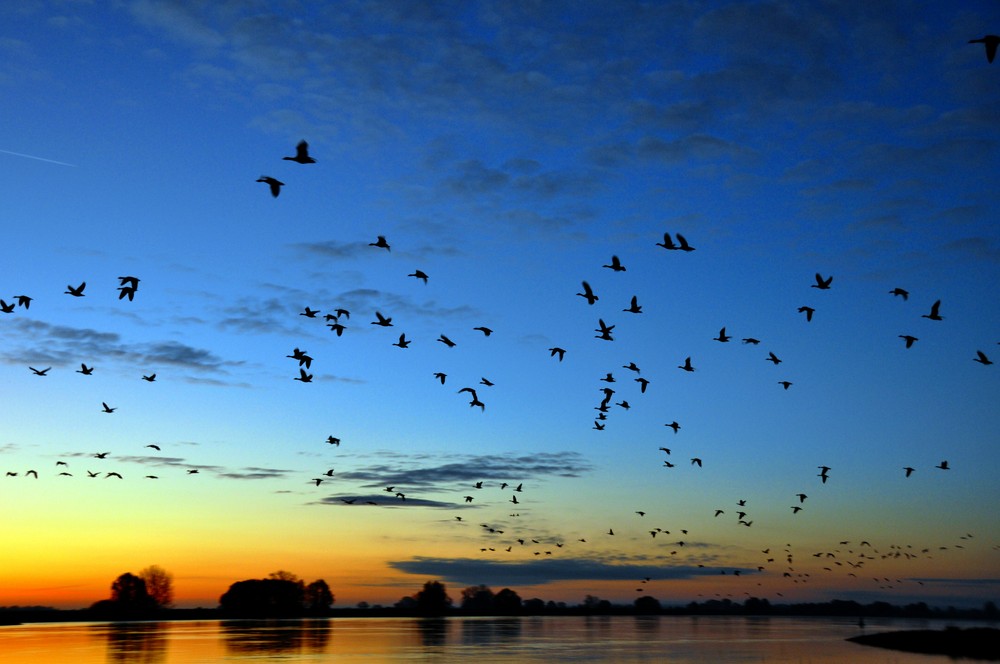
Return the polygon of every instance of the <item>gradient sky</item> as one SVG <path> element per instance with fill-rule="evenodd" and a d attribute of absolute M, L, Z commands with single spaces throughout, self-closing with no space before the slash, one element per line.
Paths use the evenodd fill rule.
<path fill-rule="evenodd" d="M 0 299 L 29 294 L 32 304 L 0 315 L 0 473 L 0 542 L 0 604 L 84 606 L 107 596 L 114 577 L 155 563 L 172 572 L 179 606 L 213 606 L 232 582 L 283 569 L 329 582 L 338 604 L 392 603 L 436 577 L 456 596 L 474 583 L 576 604 L 588 593 L 622 602 L 649 593 L 667 604 L 714 597 L 979 605 L 1000 595 L 999 368 L 975 362 L 977 349 L 1000 364 L 1000 186 L 1000 66 L 967 40 L 1000 31 L 997 3 L 830 2 L 198 2 L 19 2 L 0 9 L 0 171 L 3 183 Z M 609 371 L 616 380 L 604 430 L 593 428 Z M 312 355 L 312 383 L 297 382 L 296 346 Z M 339 307 L 351 311 L 339 338 L 321 320 Z M 696 251 L 665 251 L 662 234 L 683 234 Z M 133 301 L 117 299 L 124 274 L 142 279 Z M 306 138 L 316 164 L 284 161 Z M 276 200 L 257 179 L 264 174 L 286 183 Z M 613 342 L 594 338 L 599 318 L 614 326 Z M 586 279 L 600 298 L 593 306 L 577 295 Z M 632 361 L 650 382 L 644 394 L 626 365 Z M 829 290 L 813 288 L 816 273 L 834 277 Z M 393 319 L 391 329 L 372 325 L 377 310 Z M 466 386 L 475 388 L 485 409 L 470 407 Z M 63 293 L 86 280 L 84 298 Z M 924 318 L 939 299 L 942 321 Z M 368 245 L 385 235 L 392 251 Z M 605 269 L 615 254 L 627 270 Z M 635 295 L 643 313 L 624 312 Z"/>

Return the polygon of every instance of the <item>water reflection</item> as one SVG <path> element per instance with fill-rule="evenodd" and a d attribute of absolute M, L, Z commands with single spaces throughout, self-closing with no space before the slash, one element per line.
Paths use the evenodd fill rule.
<path fill-rule="evenodd" d="M 164 624 L 159 622 L 127 622 L 99 625 L 94 627 L 95 631 L 104 632 L 107 642 L 107 662 L 124 662 L 144 664 L 160 664 L 166 661 L 167 645 L 168 640 Z"/>
<path fill-rule="evenodd" d="M 230 620 L 220 622 L 220 631 L 227 652 L 233 655 L 322 653 L 326 651 L 329 643 L 332 623 L 328 619 L 304 620 Z"/>
<path fill-rule="evenodd" d="M 496 645 L 512 644 L 520 641 L 522 637 L 522 620 L 518 618 L 489 618 L 487 619 L 468 619 L 461 621 L 461 643 L 466 646 L 475 646 L 492 647 Z"/>
<path fill-rule="evenodd" d="M 442 618 L 420 618 L 415 622 L 420 633 L 422 645 L 429 648 L 440 648 L 444 646 L 447 641 L 448 623 L 446 619 Z"/>

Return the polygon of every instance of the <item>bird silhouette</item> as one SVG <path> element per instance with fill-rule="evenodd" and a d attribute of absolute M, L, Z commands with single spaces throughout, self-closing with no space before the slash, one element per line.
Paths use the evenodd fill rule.
<path fill-rule="evenodd" d="M 118 299 L 120 300 L 127 297 L 128 301 L 133 301 L 135 295 L 136 289 L 129 286 L 121 286 L 116 289 L 119 291 Z"/>
<path fill-rule="evenodd" d="M 132 276 L 119 276 L 120 286 L 128 287 L 133 290 L 137 290 L 139 286 L 140 279 L 136 277 Z"/>
<path fill-rule="evenodd" d="M 947 460 L 943 460 L 939 465 L 935 466 L 937 468 L 943 470 L 950 470 L 949 465 Z"/>
<path fill-rule="evenodd" d="M 611 335 L 612 330 L 616 327 L 613 325 L 607 326 L 603 320 L 604 319 L 599 319 L 599 329 L 593 330 L 600 333 L 594 337 L 604 340 L 613 341 L 613 337 Z"/>
<path fill-rule="evenodd" d="M 84 375 L 92 375 L 95 367 L 87 367 L 87 365 L 81 362 L 81 368 L 75 371 Z"/>
<path fill-rule="evenodd" d="M 427 284 L 429 279 L 428 275 L 421 270 L 417 269 L 412 273 L 407 275 L 407 276 L 416 278 L 423 281 L 425 285 Z"/>
<path fill-rule="evenodd" d="M 272 197 L 277 198 L 279 195 L 282 187 L 284 183 L 272 177 L 261 175 L 255 182 L 266 183 L 269 187 Z"/>
<path fill-rule="evenodd" d="M 299 315 L 311 318 L 315 318 L 319 311 L 320 310 L 313 310 L 309 308 L 311 307 L 306 306 L 303 311 L 299 313 Z"/>
<path fill-rule="evenodd" d="M 656 243 L 656 245 L 668 250 L 677 250 L 679 247 L 676 246 L 671 238 L 669 233 L 665 232 L 663 235 L 663 242 Z"/>
<path fill-rule="evenodd" d="M 377 320 L 370 323 L 373 324 L 387 327 L 392 325 L 392 317 L 384 317 L 378 310 L 375 313 Z"/>
<path fill-rule="evenodd" d="M 383 248 L 387 250 L 387 251 L 391 251 L 390 246 L 386 240 L 385 236 L 379 235 L 377 238 L 376 242 L 369 243 L 369 246 L 373 246 L 379 248 Z"/>
<path fill-rule="evenodd" d="M 148 444 L 144 447 L 153 449 L 157 451 L 161 451 L 161 447 L 159 445 L 153 444 Z"/>
<path fill-rule="evenodd" d="M 0 312 L 5 313 L 13 313 L 16 306 L 14 302 L 8 303 L 2 299 L 0 299 Z"/>
<path fill-rule="evenodd" d="M 905 340 L 905 348 L 911 348 L 914 343 L 919 340 L 918 338 L 910 335 L 897 335 L 901 338 Z"/>
<path fill-rule="evenodd" d="M 632 296 L 630 306 L 622 311 L 637 314 L 642 313 L 642 307 L 638 304 L 636 296 Z"/>
<path fill-rule="evenodd" d="M 626 271 L 626 268 L 622 265 L 618 256 L 616 255 L 612 255 L 610 264 L 603 265 L 602 267 L 611 269 L 612 270 L 618 272 Z"/>
<path fill-rule="evenodd" d="M 989 365 L 994 363 L 981 351 L 977 349 L 977 357 L 972 359 L 975 361 L 980 363 L 984 365 Z"/>
<path fill-rule="evenodd" d="M 726 334 L 726 327 L 721 327 L 718 337 L 712 339 L 724 343 L 730 341 L 732 337 Z"/>
<path fill-rule="evenodd" d="M 678 422 L 674 421 L 671 422 L 664 425 L 665 426 L 673 429 L 674 433 L 676 434 L 679 430 L 681 427 Z M 659 448 L 662 449 L 666 449 L 664 448 Z M 669 454 L 669 451 L 666 452 Z"/>
<path fill-rule="evenodd" d="M 548 349 L 550 353 L 550 357 L 554 357 L 558 356 L 558 360 L 561 362 L 563 360 L 566 350 L 562 348 L 558 347 L 553 347 Z"/>
<path fill-rule="evenodd" d="M 398 341 L 391 345 L 404 349 L 408 347 L 412 341 L 405 339 L 405 333 L 401 333 Z"/>
<path fill-rule="evenodd" d="M 296 147 L 296 154 L 293 156 L 288 156 L 281 158 L 284 160 L 288 160 L 303 164 L 307 164 L 316 163 L 316 160 L 308 155 L 308 144 L 305 140 L 301 140 Z"/>
<path fill-rule="evenodd" d="M 696 249 L 690 245 L 684 236 L 679 233 L 675 233 L 676 238 L 678 244 L 677 249 L 682 251 L 689 252 L 693 251 Z"/>
<path fill-rule="evenodd" d="M 698 467 L 702 467 L 702 460 L 697 457 L 693 457 L 695 458 L 691 458 L 691 464 L 693 465 L 697 465 Z"/>
<path fill-rule="evenodd" d="M 434 377 L 438 379 L 443 386 L 448 375 L 442 372 L 434 372 Z"/>
<path fill-rule="evenodd" d="M 26 309 L 30 309 L 30 304 L 33 298 L 26 295 L 15 295 L 14 297 L 17 301 L 18 306 L 22 306 Z"/>
<path fill-rule="evenodd" d="M 911 476 L 915 469 L 911 467 L 904 467 L 905 475 L 907 478 Z"/>
<path fill-rule="evenodd" d="M 633 379 L 640 384 L 640 389 L 641 393 L 645 393 L 647 387 L 650 382 L 649 380 L 645 378 L 640 377 Z"/>
<path fill-rule="evenodd" d="M 930 312 L 921 316 L 922 317 L 937 321 L 943 320 L 943 317 L 939 316 L 939 311 L 941 300 L 937 300 L 932 304 Z"/>
<path fill-rule="evenodd" d="M 326 439 L 326 443 L 340 447 L 339 446 L 342 440 L 338 438 L 331 435 Z"/>
<path fill-rule="evenodd" d="M 782 360 L 777 357 L 773 352 L 769 352 L 769 357 L 765 358 L 766 360 L 771 362 L 775 365 L 781 364 Z"/>
<path fill-rule="evenodd" d="M 107 403 L 103 402 L 102 401 L 103 412 L 106 413 L 112 413 L 118 408 L 114 407 L 109 407 Z"/>
<path fill-rule="evenodd" d="M 451 340 L 450 338 L 443 334 L 441 334 L 437 340 L 438 341 L 444 344 L 448 347 L 451 348 L 456 346 L 456 343 Z"/>
<path fill-rule="evenodd" d="M 789 388 L 793 383 L 789 381 L 778 381 L 779 384 L 782 385 L 785 390 L 788 390 Z"/>
<path fill-rule="evenodd" d="M 695 371 L 695 370 L 691 363 L 691 359 L 689 355 L 685 360 L 683 365 L 678 365 L 678 367 L 686 371 L 691 372 Z"/>
<path fill-rule="evenodd" d="M 473 328 L 473 330 L 481 331 L 485 335 L 483 336 L 489 337 L 493 332 L 493 330 L 487 327 L 483 326 L 478 326 Z"/>
<path fill-rule="evenodd" d="M 978 43 L 984 44 L 986 57 L 989 63 L 993 63 L 999 44 L 1000 46 L 1000 36 L 996 35 L 986 35 L 980 38 L 972 39 L 968 41 L 969 44 Z"/>
<path fill-rule="evenodd" d="M 593 305 L 599 298 L 593 291 L 591 287 L 587 281 L 582 281 L 583 293 L 577 293 L 577 295 L 583 297 L 587 300 L 588 304 Z"/>
<path fill-rule="evenodd" d="M 142 378 L 144 381 L 151 382 L 155 382 L 157 374 L 153 373 L 149 375 L 143 375 Z"/>
<path fill-rule="evenodd" d="M 80 297 L 84 296 L 84 290 L 86 286 L 86 282 L 85 281 L 75 288 L 71 285 L 67 285 L 67 289 L 64 293 L 76 297 Z"/>
<path fill-rule="evenodd" d="M 293 379 L 305 383 L 312 382 L 313 375 L 306 372 L 306 370 L 300 367 L 300 375 Z"/>
<path fill-rule="evenodd" d="M 811 322 L 815 309 L 811 307 L 807 306 L 802 306 L 798 308 L 798 313 L 805 313 L 807 322 Z"/>
<path fill-rule="evenodd" d="M 815 276 L 816 283 L 811 285 L 811 287 L 823 290 L 829 289 L 831 285 L 833 277 L 831 276 L 825 279 L 824 279 L 820 273 L 816 273 Z"/>
<path fill-rule="evenodd" d="M 747 337 L 749 338 L 743 338 L 742 341 L 743 344 L 758 345 L 760 342 L 760 340 L 752 337 Z"/>
<path fill-rule="evenodd" d="M 902 288 L 897 287 L 890 291 L 889 292 L 890 295 L 902 297 L 904 301 L 908 299 L 909 293 L 908 291 Z"/>

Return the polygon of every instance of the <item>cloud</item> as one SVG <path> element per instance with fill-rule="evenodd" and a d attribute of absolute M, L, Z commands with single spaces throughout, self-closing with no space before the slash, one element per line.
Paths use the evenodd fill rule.
<path fill-rule="evenodd" d="M 613 564 L 591 559 L 579 558 L 546 558 L 534 560 L 509 562 L 460 558 L 415 557 L 408 560 L 387 562 L 390 567 L 409 574 L 440 578 L 447 582 L 463 585 L 487 584 L 493 586 L 512 586 L 535 585 L 561 581 L 636 580 L 648 577 L 655 580 L 675 580 L 720 574 L 720 568 L 701 567 L 685 565 L 662 565 L 649 563 Z M 728 567 L 723 570 L 729 573 L 739 570 L 741 574 L 751 574 L 755 569 Z"/>

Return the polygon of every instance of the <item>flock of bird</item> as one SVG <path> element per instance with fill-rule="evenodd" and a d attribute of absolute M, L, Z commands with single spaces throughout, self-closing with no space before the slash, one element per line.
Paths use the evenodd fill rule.
<path fill-rule="evenodd" d="M 481 522 L 476 546 L 481 554 L 524 551 L 533 556 L 553 556 L 562 551 L 572 551 L 574 544 L 593 544 L 603 538 L 620 537 L 623 532 L 643 532 L 664 548 L 665 555 L 674 559 L 694 541 L 693 529 L 651 525 L 653 510 L 634 510 L 637 523 L 613 524 L 605 532 L 570 538 L 531 530 L 517 509 L 536 509 L 524 479 L 487 478 L 456 489 L 453 504 L 456 508 L 490 508 L 502 495 L 504 509 L 495 522 Z M 635 361 L 598 371 L 596 415 L 590 428 L 601 433 L 609 426 L 612 414 L 626 412 L 636 406 L 660 377 L 645 375 Z M 862 540 L 855 546 L 845 540 L 829 550 L 809 554 L 825 563 L 822 570 L 830 573 L 842 568 L 849 576 L 858 576 L 866 563 L 878 559 L 907 560 L 931 556 L 935 550 L 961 549 L 972 534 L 964 534 L 960 541 L 934 547 L 892 543 L 881 550 Z M 761 550 L 762 559 L 756 567 L 725 568 L 703 562 L 691 564 L 710 573 L 738 575 L 769 572 L 779 559 L 785 565 L 780 574 L 794 583 L 808 583 L 811 574 L 793 566 L 796 559 L 792 544 Z M 594 339 L 614 343 L 617 325 L 611 320 L 614 315 L 642 316 L 644 308 L 635 294 L 622 309 L 603 311 L 595 317 Z M 341 337 L 350 329 L 352 312 L 340 306 L 325 312 L 306 304 L 299 315 L 307 319 L 322 321 L 334 336 Z M 386 499 L 342 493 L 330 497 L 345 505 L 386 505 L 385 499 L 401 504 L 415 493 L 397 483 L 387 484 L 378 492 Z M 750 512 L 750 499 L 742 497 L 712 509 L 709 518 L 734 517 L 736 526 L 750 528 L 756 523 Z M 480 396 L 495 388 L 495 383 L 483 375 L 475 385 L 461 385 L 454 394 L 467 395 L 469 407 L 486 414 L 487 402 Z M 297 371 L 293 379 L 304 384 L 313 382 L 313 355 L 297 346 L 287 356 Z M 683 234 L 667 233 L 653 246 L 682 255 L 697 251 Z M 15 295 L 10 302 L 0 298 L 0 314 L 10 315 L 21 309 L 27 313 L 35 299 L 27 295 Z M 790 515 L 808 512 L 808 478 L 803 478 L 803 489 L 789 496 Z M 140 278 L 120 275 L 117 299 L 133 301 L 139 289 Z M 382 328 L 397 327 L 391 314 L 375 309 L 361 325 Z M 696 472 L 711 466 L 714 460 L 707 452 L 691 451 L 684 465 Z M 588 280 L 581 280 L 580 307 L 597 307 L 602 300 Z M 286 160 L 303 165 L 316 164 L 304 139 Z M 304 481 L 317 487 L 336 483 L 337 473 L 329 467 Z M 405 351 L 415 341 L 404 332 L 392 332 L 385 344 Z M 984 44 L 988 61 L 993 63 L 1000 37 L 989 35 L 969 42 Z M 676 368 L 688 374 L 699 370 L 695 356 L 679 352 Z M 286 183 L 264 174 L 256 181 L 267 185 L 270 195 L 277 199 Z M 834 277 L 817 272 L 810 286 L 820 292 L 833 289 Z M 941 300 L 935 300 L 921 317 L 936 323 L 944 320 Z M 84 469 L 86 477 L 122 480 L 125 476 L 120 471 Z M 820 464 L 814 481 L 823 486 L 835 480 L 834 468 Z M 665 470 L 677 468 L 670 446 L 659 446 L 657 452 Z M 599 268 L 618 274 L 627 273 L 627 266 L 617 254 Z M 804 304 L 796 310 L 807 324 L 815 323 L 820 307 Z M 5 477 L 39 479 L 39 468 L 5 470 Z M 779 349 L 770 348 L 759 359 L 785 371 Z M 551 361 L 562 363 L 568 358 L 567 348 L 555 345 L 546 348 Z M 86 280 L 76 285 L 68 284 L 64 294 L 74 298 L 86 297 Z M 58 477 L 74 477 L 66 460 L 59 459 L 52 473 Z M 884 577 L 871 577 L 882 589 L 900 586 L 906 581 Z M 390 243 L 383 234 L 368 244 L 374 250 L 392 251 Z M 736 338 L 723 326 L 711 340 L 728 345 Z M 740 337 L 741 344 L 754 353 L 763 340 L 753 336 Z M 920 339 L 907 331 L 898 334 L 906 350 L 912 348 Z M 115 458 L 109 451 L 75 455 L 88 457 L 99 463 Z M 432 279 L 422 268 L 405 275 L 428 285 Z M 436 371 L 427 378 L 444 387 L 450 378 L 445 371 Z M 781 374 L 771 383 L 786 391 L 796 384 Z M 95 366 L 82 361 L 75 372 L 85 377 L 94 375 Z M 994 363 L 981 349 L 970 359 L 986 367 Z M 32 375 L 43 379 L 54 368 L 27 366 Z M 459 345 L 444 332 L 435 341 L 450 349 Z M 888 293 L 906 302 L 911 293 L 897 286 Z M 102 400 L 98 412 L 113 415 L 119 409 Z M 481 325 L 471 328 L 488 339 L 495 332 L 490 327 Z M 682 425 L 675 419 L 663 425 L 681 437 Z M 333 448 L 341 448 L 341 438 L 331 434 L 324 441 Z M 919 470 L 915 465 L 899 469 L 905 480 Z M 637 592 L 647 592 L 652 577 L 644 577 Z M 138 374 L 144 382 L 155 382 L 156 372 Z M 952 469 L 947 459 L 933 467 L 940 472 Z M 455 514 L 451 523 L 465 526 L 465 516 Z M 157 453 L 163 451 L 159 444 L 146 444 L 145 448 Z M 184 474 L 198 475 L 199 467 L 188 467 Z M 628 395 L 621 384 L 636 385 Z M 145 474 L 142 479 L 159 480 L 159 475 Z"/>

